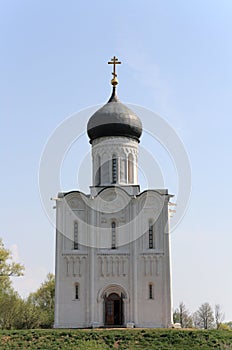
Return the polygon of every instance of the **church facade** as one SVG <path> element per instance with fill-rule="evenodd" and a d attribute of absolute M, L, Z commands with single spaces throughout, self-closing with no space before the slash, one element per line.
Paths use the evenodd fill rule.
<path fill-rule="evenodd" d="M 140 137 L 142 133 L 142 124 L 138 116 L 120 102 L 116 94 L 117 76 L 115 71 L 116 57 L 113 58 L 114 67 L 112 83 L 113 91 L 109 101 L 88 120 L 87 131 L 92 149 L 92 182 L 89 195 L 76 190 L 58 194 L 56 206 L 57 227 L 56 232 L 56 280 L 55 303 L 55 328 L 113 327 L 121 326 L 138 327 L 168 327 L 172 322 L 172 305 L 169 222 L 168 204 L 171 196 L 166 189 L 150 189 L 140 192 L 138 181 L 138 152 Z"/>

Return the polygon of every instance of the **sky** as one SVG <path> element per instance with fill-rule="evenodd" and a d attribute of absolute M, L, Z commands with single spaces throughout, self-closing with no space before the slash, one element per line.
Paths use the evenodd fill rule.
<path fill-rule="evenodd" d="M 181 168 L 172 163 L 172 152 L 177 153 L 174 143 L 169 153 L 164 147 L 169 140 L 168 135 L 162 144 L 145 132 L 159 133 L 155 118 L 151 117 L 141 140 L 141 156 L 144 149 L 152 154 L 154 162 L 154 171 L 141 167 L 142 189 L 146 187 L 146 179 L 150 171 L 149 187 L 160 187 L 158 167 L 162 173 L 164 185 L 175 195 L 176 211 L 181 208 L 180 187 L 191 193 L 184 216 L 172 230 L 172 280 L 174 309 L 182 300 L 192 313 L 204 302 L 221 305 L 227 321 L 232 320 L 232 303 L 231 252 L 232 246 L 230 201 L 232 193 L 231 186 L 231 155 L 232 45 L 232 4 L 230 0 L 170 0 L 84 1 L 43 1 L 10 1 L 0 1 L 0 59 L 1 175 L 1 236 L 6 247 L 11 249 L 15 260 L 25 265 L 25 277 L 14 278 L 13 282 L 15 287 L 23 297 L 36 290 L 49 272 L 54 272 L 55 232 L 53 202 L 49 200 L 61 190 L 78 189 L 88 191 L 91 179 L 90 145 L 85 134 L 86 125 L 80 125 L 82 134 L 80 140 L 70 146 L 63 159 L 60 172 L 61 189 L 51 184 L 43 194 L 52 213 L 48 219 L 41 200 L 41 188 L 38 181 L 40 162 L 49 141 L 56 131 L 67 122 L 68 118 L 84 111 L 85 116 L 108 100 L 110 93 L 111 67 L 106 64 L 115 55 L 123 62 L 118 69 L 119 86 L 117 91 L 122 102 L 156 113 L 177 134 L 183 145 L 191 168 L 191 186 L 185 186 L 189 179 L 189 173 L 178 179 Z M 48 164 L 47 172 L 52 171 Z"/>

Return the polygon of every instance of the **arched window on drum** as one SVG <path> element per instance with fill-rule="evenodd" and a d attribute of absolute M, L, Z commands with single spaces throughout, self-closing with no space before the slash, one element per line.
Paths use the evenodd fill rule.
<path fill-rule="evenodd" d="M 116 249 L 116 222 L 114 221 L 112 221 L 111 226 L 111 247 L 112 249 Z"/>
<path fill-rule="evenodd" d="M 96 163 L 97 165 L 95 177 L 95 183 L 97 186 L 101 184 L 101 159 L 99 155 L 97 155 Z"/>
<path fill-rule="evenodd" d="M 74 221 L 74 235 L 73 244 L 73 248 L 74 250 L 78 250 L 79 249 L 78 244 L 78 222 L 76 221 Z"/>
<path fill-rule="evenodd" d="M 151 220 L 149 222 L 149 230 L 148 234 L 149 238 L 148 237 L 149 241 L 149 249 L 151 249 L 155 248 L 154 241 L 154 226 Z"/>
<path fill-rule="evenodd" d="M 130 153 L 128 156 L 128 183 L 133 183 L 134 181 L 134 170 L 133 159 L 133 155 Z"/>
<path fill-rule="evenodd" d="M 115 184 L 117 183 L 118 177 L 118 161 L 116 155 L 113 155 L 112 158 L 112 183 Z"/>

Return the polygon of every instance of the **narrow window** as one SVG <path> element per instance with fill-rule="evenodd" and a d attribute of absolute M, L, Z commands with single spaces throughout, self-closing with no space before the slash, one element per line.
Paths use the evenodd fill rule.
<path fill-rule="evenodd" d="M 75 284 L 75 299 L 79 299 L 79 284 Z"/>
<path fill-rule="evenodd" d="M 149 285 L 149 299 L 154 299 L 154 296 L 153 285 L 151 282 Z"/>
<path fill-rule="evenodd" d="M 154 247 L 154 239 L 153 226 L 151 222 L 149 224 L 149 249 L 153 249 Z"/>
<path fill-rule="evenodd" d="M 116 249 L 116 223 L 113 221 L 111 225 L 112 241 L 112 249 Z"/>
<path fill-rule="evenodd" d="M 127 183 L 127 162 L 126 158 L 122 158 L 124 159 L 121 159 L 120 172 L 120 181 L 124 183 Z"/>
<path fill-rule="evenodd" d="M 132 154 L 129 154 L 128 159 L 128 183 L 133 183 L 133 176 L 134 178 L 133 173 L 133 158 Z"/>
<path fill-rule="evenodd" d="M 96 179 L 95 183 L 97 186 L 101 184 L 101 159 L 99 155 L 97 157 L 97 168 L 96 170 L 95 181 Z"/>
<path fill-rule="evenodd" d="M 112 162 L 112 183 L 115 183 L 113 184 L 117 183 L 117 159 L 115 155 L 113 155 Z"/>
<path fill-rule="evenodd" d="M 78 224 L 75 220 L 74 225 L 74 250 L 77 250 L 78 248 Z"/>

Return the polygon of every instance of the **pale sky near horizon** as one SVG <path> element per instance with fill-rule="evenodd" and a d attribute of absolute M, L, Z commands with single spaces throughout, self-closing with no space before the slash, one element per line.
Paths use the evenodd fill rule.
<path fill-rule="evenodd" d="M 40 158 L 50 136 L 66 118 L 86 108 L 105 103 L 110 95 L 111 68 L 106 63 L 115 54 L 123 63 L 118 69 L 119 84 L 118 95 L 123 102 L 142 106 L 159 114 L 178 134 L 188 154 L 192 175 L 192 189 L 188 209 L 183 219 L 172 233 L 172 271 L 174 308 L 182 300 L 193 313 L 203 302 L 208 301 L 211 305 L 220 304 L 225 314 L 225 320 L 232 320 L 232 299 L 231 252 L 232 246 L 230 202 L 231 198 L 231 156 L 232 46 L 232 3 L 228 0 L 186 0 L 104 1 L 19 1 L 0 1 L 0 75 L 1 157 L 2 161 L 1 182 L 2 186 L 1 227 L 0 235 L 7 247 L 12 249 L 15 258 L 25 265 L 26 270 L 25 277 L 14 279 L 14 286 L 23 297 L 36 289 L 45 278 L 48 272 L 54 272 L 54 229 L 43 210 L 40 200 L 38 177 Z M 76 188 L 77 170 L 81 172 L 80 190 L 85 190 L 90 184 L 90 163 L 87 158 L 81 170 L 77 168 L 77 164 L 90 149 L 87 138 L 83 135 L 83 149 L 74 144 L 63 163 L 62 182 L 64 190 Z M 174 195 L 178 189 L 172 164 L 165 158 L 164 151 L 144 135 L 139 145 L 149 147 L 164 173 L 165 185 Z M 159 185 L 154 172 L 154 187 Z M 48 196 L 56 196 L 57 189 Z M 151 129 L 156 128 L 151 119 Z"/>

